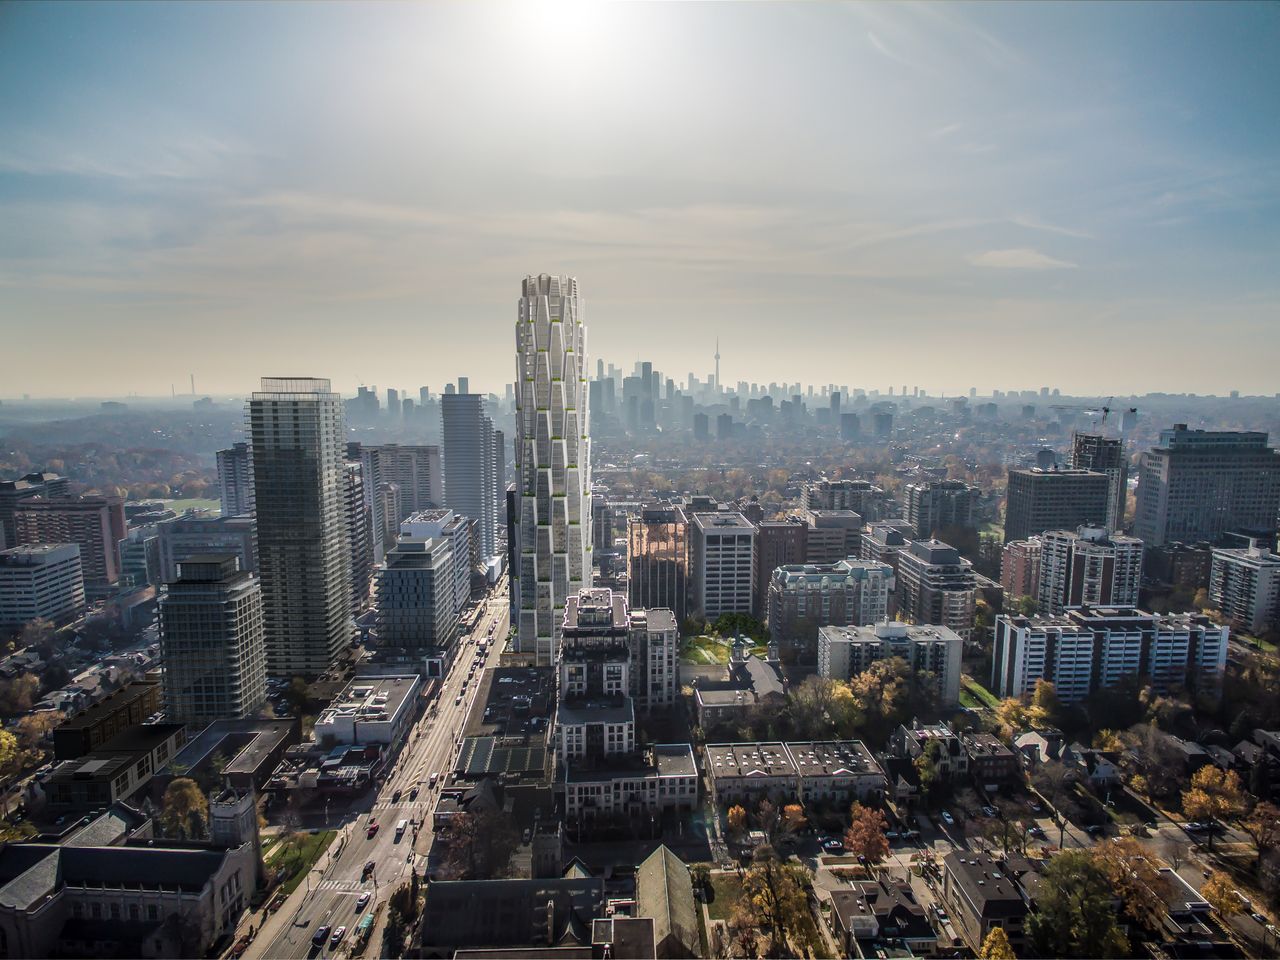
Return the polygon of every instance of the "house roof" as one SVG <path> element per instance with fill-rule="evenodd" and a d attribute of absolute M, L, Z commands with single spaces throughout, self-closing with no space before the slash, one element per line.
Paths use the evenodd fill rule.
<path fill-rule="evenodd" d="M 661 845 L 640 864 L 636 879 L 637 908 L 641 916 L 652 917 L 654 925 L 654 938 L 659 944 L 670 936 L 675 936 L 683 946 L 696 953 L 699 937 L 691 877 L 688 867 L 666 845 Z"/>

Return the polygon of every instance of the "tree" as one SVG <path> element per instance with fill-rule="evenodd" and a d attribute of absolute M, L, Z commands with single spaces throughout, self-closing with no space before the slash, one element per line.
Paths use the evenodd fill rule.
<path fill-rule="evenodd" d="M 784 807 L 782 812 L 781 827 L 782 831 L 787 834 L 795 834 L 806 826 L 807 820 L 804 814 L 803 807 L 799 804 L 789 804 Z"/>
<path fill-rule="evenodd" d="M 1229 876 L 1220 870 L 1215 870 L 1206 877 L 1201 889 L 1201 896 L 1225 919 L 1241 911 L 1242 905 L 1239 900 L 1234 894 L 1234 885 Z"/>
<path fill-rule="evenodd" d="M 10 776 L 18 770 L 19 752 L 17 737 L 7 731 L 0 730 L 0 775 Z"/>
<path fill-rule="evenodd" d="M 853 854 L 863 857 L 871 864 L 878 864 L 888 856 L 889 846 L 885 833 L 887 829 L 887 820 L 881 811 L 870 807 L 866 807 L 855 801 L 850 810 L 850 824 L 845 836 L 845 846 Z"/>
<path fill-rule="evenodd" d="M 1146 800 L 1150 800 L 1151 796 L 1150 786 L 1145 776 L 1139 773 L 1132 776 L 1129 781 L 1129 786 L 1133 791 L 1141 796 Z"/>
<path fill-rule="evenodd" d="M 1106 877 L 1109 889 L 1120 897 L 1126 914 L 1133 920 L 1153 929 L 1160 921 L 1165 905 L 1164 897 L 1169 890 L 1169 882 L 1158 870 L 1140 843 L 1132 838 L 1114 838 L 1112 842 L 1095 845 L 1090 851 L 1096 864 Z"/>
<path fill-rule="evenodd" d="M 22 717 L 19 721 L 16 728 L 18 740 L 22 749 L 34 752 L 40 750 L 47 736 L 59 724 L 60 716 L 53 711 L 39 711 Z"/>
<path fill-rule="evenodd" d="M 730 836 L 735 838 L 739 838 L 746 832 L 747 814 L 745 808 L 740 805 L 735 804 L 729 808 L 727 815 L 727 823 Z"/>
<path fill-rule="evenodd" d="M 1010 740 L 1018 733 L 1031 725 L 1028 718 L 1027 706 L 1016 698 L 1007 698 L 1000 701 L 994 712 L 997 721 L 1005 738 Z"/>
<path fill-rule="evenodd" d="M 519 840 L 509 820 L 493 809 L 480 809 L 473 811 L 462 811 L 454 815 L 439 836 L 446 848 L 445 873 L 453 879 L 489 879 L 504 872 Z"/>
<path fill-rule="evenodd" d="M 869 740 L 883 740 L 889 732 L 906 718 L 904 714 L 908 699 L 908 682 L 911 676 L 911 669 L 902 657 L 891 657 L 873 662 L 867 670 L 854 676 L 848 683 L 859 711 L 865 718 Z"/>
<path fill-rule="evenodd" d="M 735 949 L 727 955 L 735 957 L 753 957 L 757 955 L 756 945 L 757 933 L 757 918 L 748 899 L 744 896 L 736 903 L 727 925 L 732 944 Z"/>
<path fill-rule="evenodd" d="M 922 793 L 927 801 L 932 799 L 934 791 L 941 777 L 940 768 L 940 763 L 942 755 L 942 746 L 938 740 L 930 739 L 921 755 L 915 758 L 913 764 L 920 782 Z"/>
<path fill-rule="evenodd" d="M 770 954 L 776 956 L 789 931 L 797 928 L 803 917 L 808 917 L 808 905 L 805 893 L 794 867 L 782 864 L 773 857 L 766 857 L 752 864 L 743 879 L 744 894 L 754 909 L 759 920 L 770 928 L 771 944 Z"/>
<path fill-rule="evenodd" d="M 1262 851 L 1280 846 L 1280 808 L 1266 800 L 1257 804 L 1241 825 L 1254 841 L 1258 854 L 1255 866 L 1260 866 Z"/>
<path fill-rule="evenodd" d="M 1039 604 L 1036 598 L 1028 595 L 1019 597 L 1016 603 L 1016 609 L 1018 614 L 1028 617 L 1033 616 L 1039 612 Z"/>
<path fill-rule="evenodd" d="M 11 716 L 24 714 L 30 710 L 40 689 L 40 682 L 36 676 L 26 672 L 10 680 L 0 681 L 0 714 Z"/>
<path fill-rule="evenodd" d="M 1192 819 L 1206 821 L 1212 825 L 1229 816 L 1239 815 L 1243 808 L 1243 791 L 1238 775 L 1232 770 L 1225 771 L 1210 763 L 1196 771 L 1192 777 L 1190 789 L 1182 794 L 1182 805 L 1184 813 Z M 1212 849 L 1215 830 L 1209 830 L 1209 844 Z"/>
<path fill-rule="evenodd" d="M 1050 859 L 1042 874 L 1037 897 L 1037 909 L 1028 916 L 1027 929 L 1036 947 L 1043 955 L 1065 958 L 1106 958 L 1124 956 L 1128 953 L 1128 941 L 1117 925 L 1111 902 L 1113 893 L 1107 886 L 1107 877 L 1086 851 L 1073 850 L 1063 852 Z"/>
<path fill-rule="evenodd" d="M 756 818 L 760 829 L 765 835 L 771 844 L 778 828 L 781 815 L 777 805 L 764 796 L 757 805 Z"/>
<path fill-rule="evenodd" d="M 208 802 L 205 794 L 193 779 L 179 777 L 170 782 L 163 795 L 161 821 L 167 833 L 171 836 L 183 839 L 194 839 L 204 836 L 207 830 L 208 816 Z"/>
<path fill-rule="evenodd" d="M 983 942 L 979 956 L 983 960 L 1018 960 L 1002 927 L 994 927 Z"/>
<path fill-rule="evenodd" d="M 297 676 L 292 678 L 284 694 L 284 698 L 290 707 L 294 715 L 299 716 L 304 715 L 308 701 L 308 684 L 304 678 Z"/>
<path fill-rule="evenodd" d="M 1047 724 L 1056 724 L 1061 721 L 1062 707 L 1053 683 L 1040 677 L 1036 682 L 1028 714 L 1033 726 L 1041 726 Z"/>

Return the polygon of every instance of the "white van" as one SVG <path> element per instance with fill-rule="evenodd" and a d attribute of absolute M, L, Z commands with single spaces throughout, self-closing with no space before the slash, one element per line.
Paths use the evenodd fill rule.
<path fill-rule="evenodd" d="M 395 840 L 398 842 L 403 837 L 408 825 L 408 819 L 402 819 L 397 822 L 395 830 Z"/>

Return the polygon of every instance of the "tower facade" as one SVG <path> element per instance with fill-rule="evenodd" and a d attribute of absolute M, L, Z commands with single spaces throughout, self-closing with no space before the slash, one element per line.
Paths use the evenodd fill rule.
<path fill-rule="evenodd" d="M 342 401 L 325 378 L 263 378 L 260 391 L 253 393 L 247 405 L 252 442 L 259 575 L 262 589 L 269 677 L 316 676 L 324 672 L 352 635 L 350 553 L 346 506 L 345 425 Z"/>
<path fill-rule="evenodd" d="M 497 536 L 496 526 L 498 493 L 493 423 L 485 413 L 484 398 L 478 394 L 460 392 L 443 396 L 441 403 L 444 441 L 445 503 L 450 510 L 477 522 L 481 558 L 488 558 L 496 552 Z"/>
<path fill-rule="evenodd" d="M 591 584 L 590 453 L 585 326 L 576 278 L 544 275 L 524 279 L 516 326 L 516 433 L 514 449 L 520 512 L 520 568 L 512 573 L 512 590 L 520 591 L 517 650 L 534 654 L 539 665 L 554 663 L 567 600 Z"/>

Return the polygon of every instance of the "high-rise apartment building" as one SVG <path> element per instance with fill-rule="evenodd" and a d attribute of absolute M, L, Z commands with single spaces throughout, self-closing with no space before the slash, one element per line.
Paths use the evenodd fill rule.
<path fill-rule="evenodd" d="M 897 573 L 898 613 L 912 623 L 946 626 L 966 640 L 972 635 L 976 600 L 976 579 L 971 563 L 948 544 L 935 540 L 912 541 L 908 548 L 899 554 Z"/>
<path fill-rule="evenodd" d="M 1071 468 L 1089 470 L 1106 474 L 1109 479 L 1109 498 L 1105 526 L 1113 532 L 1123 529 L 1127 492 L 1128 465 L 1123 439 L 1083 433 L 1073 433 L 1070 461 Z"/>
<path fill-rule="evenodd" d="M 515 466 L 520 499 L 520 568 L 512 573 L 511 588 L 521 593 L 516 649 L 535 655 L 538 664 L 554 663 L 567 600 L 591 585 L 591 477 L 587 371 L 586 328 L 576 278 L 542 275 L 524 279 L 516 324 L 516 405 Z"/>
<path fill-rule="evenodd" d="M 1227 659 L 1228 629 L 1199 614 L 1158 615 L 1127 608 L 1092 607 L 1071 609 L 1059 616 L 998 616 L 996 621 L 992 689 L 999 697 L 1029 697 L 1034 691 L 1036 681 L 1042 678 L 1054 683 L 1058 697 L 1065 703 L 1079 702 L 1097 689 L 1113 687 L 1129 676 L 1151 683 L 1160 694 L 1182 688 L 1215 700 L 1220 694 Z"/>
<path fill-rule="evenodd" d="M 186 516 L 156 525 L 159 548 L 159 581 L 163 583 L 177 580 L 179 563 L 195 555 L 232 553 L 237 556 L 240 570 L 251 573 L 257 573 L 256 522 L 253 516 L 236 516 Z"/>
<path fill-rule="evenodd" d="M 1280 557 L 1255 540 L 1245 549 L 1220 548 L 1213 550 L 1208 593 L 1213 604 L 1233 627 L 1257 635 L 1276 629 L 1280 624 Z"/>
<path fill-rule="evenodd" d="M 222 517 L 232 517 L 253 514 L 255 509 L 252 464 L 252 452 L 248 444 L 241 442 L 229 448 L 217 451 L 216 458 Z"/>
<path fill-rule="evenodd" d="M 1177 424 L 1171 429 L 1162 431 L 1158 445 L 1143 455 L 1140 468 L 1134 531 L 1150 548 L 1171 541 L 1191 542 L 1205 540 L 1216 543 L 1231 531 L 1258 532 L 1275 530 L 1280 509 L 1280 452 L 1270 448 L 1266 432 L 1214 432 L 1190 429 L 1184 424 Z"/>
<path fill-rule="evenodd" d="M 756 524 L 757 529 L 754 547 L 756 555 L 754 563 L 755 571 L 754 602 L 753 616 L 763 622 L 770 614 L 770 584 L 777 568 L 797 565 L 806 563 L 808 553 L 809 531 L 807 524 L 799 518 L 790 517 L 781 521 L 762 521 Z"/>
<path fill-rule="evenodd" d="M 662 503 L 643 507 L 638 518 L 628 520 L 628 600 L 633 609 L 663 608 L 672 610 L 679 623 L 687 617 L 690 553 L 688 520 L 679 505 Z"/>
<path fill-rule="evenodd" d="M 852 510 L 869 522 L 886 518 L 893 512 L 886 507 L 889 499 L 885 491 L 866 480 L 854 479 L 832 480 L 824 479 L 806 485 L 802 494 L 802 507 L 806 510 Z"/>
<path fill-rule="evenodd" d="M 963 639 L 951 629 L 937 625 L 911 625 L 896 621 L 883 621 L 871 625 L 851 626 L 824 626 L 818 632 L 818 675 L 826 678 L 845 680 L 865 671 L 877 660 L 899 657 L 905 661 L 916 676 L 932 676 L 939 705 L 948 706 L 958 703 L 962 668 Z"/>
<path fill-rule="evenodd" d="M 845 509 L 821 510 L 810 509 L 803 512 L 801 516 L 807 527 L 804 563 L 829 564 L 856 555 L 860 548 L 864 519 L 854 511 Z"/>
<path fill-rule="evenodd" d="M 128 535 L 122 498 L 97 496 L 47 499 L 43 496 L 21 499 L 14 505 L 14 518 L 17 535 L 17 545 L 43 543 L 74 543 L 80 546 L 80 558 L 86 589 L 91 594 L 105 592 L 117 583 L 119 576 L 118 543 Z"/>
<path fill-rule="evenodd" d="M 393 482 L 399 486 L 402 515 L 392 519 L 391 524 L 397 525 L 413 513 L 445 506 L 445 477 L 441 448 L 435 445 L 359 444 L 359 457 L 364 465 L 366 481 L 370 478 L 369 464 L 376 461 L 376 482 Z"/>
<path fill-rule="evenodd" d="M 402 647 L 436 654 L 446 662 L 452 660 L 459 622 L 453 548 L 447 538 L 402 537 L 388 553 L 377 574 L 378 641 L 380 646 Z"/>
<path fill-rule="evenodd" d="M 85 607 L 85 593 L 78 545 L 71 543 L 57 544 L 29 544 L 0 551 L 0 627 L 13 628 L 41 617 L 61 625 L 77 616 Z"/>
<path fill-rule="evenodd" d="M 807 564 L 780 566 L 773 570 L 767 592 L 768 621 L 771 639 L 784 659 L 796 658 L 806 663 L 815 663 L 818 629 L 830 625 L 846 626 L 871 624 L 887 619 L 894 578 L 893 569 L 886 564 L 849 558 L 833 564 Z"/>
<path fill-rule="evenodd" d="M 344 459 L 346 439 L 343 404 L 326 378 L 262 378 L 261 389 L 251 395 L 248 406 L 255 486 L 258 561 L 263 599 L 268 674 L 273 677 L 316 676 L 324 672 L 353 634 L 351 599 L 350 548 L 347 519 Z"/>
<path fill-rule="evenodd" d="M 1041 544 L 1036 596 L 1039 614 L 1056 615 L 1067 608 L 1085 605 L 1116 607 L 1131 607 L 1137 605 L 1142 572 L 1143 544 L 1139 538 L 1109 533 L 1105 527 L 1080 527 L 1075 531 L 1046 531 L 1039 539 Z"/>
<path fill-rule="evenodd" d="M 1042 539 L 1038 536 L 1022 540 L 1010 541 L 1003 546 L 1001 561 L 1001 584 L 1008 598 L 1033 597 L 1037 595 L 1039 586 Z"/>
<path fill-rule="evenodd" d="M 905 489 L 906 521 L 912 525 L 917 537 L 924 539 L 930 538 L 950 528 L 974 528 L 974 507 L 980 495 L 979 489 L 959 480 L 940 480 L 909 484 Z"/>
<path fill-rule="evenodd" d="M 1050 530 L 1074 529 L 1082 525 L 1098 525 L 1105 522 L 1110 502 L 1111 480 L 1106 474 L 1093 471 L 1072 469 L 1011 468 L 1008 473 L 1007 497 L 1004 541 L 1023 540 Z"/>
<path fill-rule="evenodd" d="M 352 610 L 355 615 L 364 610 L 368 603 L 374 562 L 372 544 L 371 513 L 365 497 L 362 463 L 348 460 L 344 465 L 344 509 L 350 552 L 350 567 Z"/>
<path fill-rule="evenodd" d="M 165 586 L 159 602 L 160 641 L 164 663 L 164 695 L 169 720 L 203 726 L 216 720 L 250 717 L 263 707 L 266 697 L 266 660 L 262 594 L 257 580 L 249 573 L 239 570 L 236 556 L 224 554 L 192 556 L 179 564 L 178 578 Z"/>
<path fill-rule="evenodd" d="M 485 414 L 484 399 L 480 394 L 457 393 L 443 397 L 441 403 L 444 445 L 445 499 L 448 508 L 477 522 L 481 555 L 485 558 L 493 556 L 497 548 L 497 506 L 498 494 L 492 420 Z"/>
<path fill-rule="evenodd" d="M 753 608 L 754 570 L 754 541 L 756 529 L 740 512 L 719 511 L 710 513 L 693 513 L 691 528 L 692 609 L 710 622 L 727 613 L 750 614 Z"/>
<path fill-rule="evenodd" d="M 0 542 L 6 547 L 18 546 L 18 540 L 14 510 L 20 501 L 33 497 L 40 496 L 46 499 L 59 499 L 69 496 L 69 480 L 56 474 L 36 471 L 16 480 L 0 481 Z"/>
<path fill-rule="evenodd" d="M 471 534 L 472 522 L 448 509 L 434 509 L 413 514 L 400 524 L 400 540 L 438 541 L 448 545 L 450 575 L 453 587 L 447 592 L 443 584 L 436 589 L 432 596 L 448 597 L 447 609 L 457 618 L 470 598 L 473 549 Z"/>

